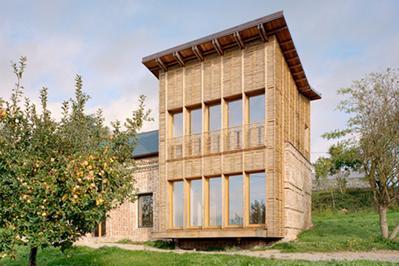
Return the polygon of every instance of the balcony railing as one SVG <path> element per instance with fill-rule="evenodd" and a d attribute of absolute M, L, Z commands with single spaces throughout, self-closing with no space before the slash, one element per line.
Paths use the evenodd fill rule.
<path fill-rule="evenodd" d="M 221 131 L 220 130 L 216 131 L 208 132 L 204 133 L 204 139 L 205 145 L 204 150 L 205 154 L 213 154 L 221 152 Z"/>
<path fill-rule="evenodd" d="M 168 140 L 168 159 L 178 159 L 183 157 L 183 137 L 176 137 Z"/>
<path fill-rule="evenodd" d="M 224 151 L 230 151 L 242 149 L 243 145 L 242 131 L 242 127 L 240 125 L 239 127 L 235 127 L 226 129 L 224 129 L 224 135 L 223 133 L 224 141 Z"/>
<path fill-rule="evenodd" d="M 200 134 L 192 134 L 194 135 L 185 136 L 185 156 L 200 156 L 202 148 L 201 150 L 202 140 L 201 142 L 202 135 Z"/>
<path fill-rule="evenodd" d="M 264 145 L 265 136 L 264 133 L 264 125 L 262 124 L 250 124 L 245 126 L 246 140 L 246 145 L 244 145 L 248 148 L 251 148 L 260 146 Z"/>
<path fill-rule="evenodd" d="M 240 150 L 244 148 L 256 148 L 264 145 L 265 137 L 264 124 L 250 124 L 243 126 L 236 127 L 210 132 L 205 132 L 202 134 L 195 134 L 183 137 L 179 137 L 168 139 L 168 145 L 167 149 L 168 155 L 168 159 L 179 159 L 184 157 L 188 157 L 206 155 L 218 153 L 225 151 L 233 151 Z"/>

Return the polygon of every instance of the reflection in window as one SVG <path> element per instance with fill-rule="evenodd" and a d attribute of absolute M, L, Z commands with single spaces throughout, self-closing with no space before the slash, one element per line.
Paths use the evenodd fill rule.
<path fill-rule="evenodd" d="M 266 190 L 266 186 L 265 173 L 253 173 L 255 174 L 250 174 L 249 178 L 250 184 L 250 224 L 265 224 L 265 208 Z"/>
<path fill-rule="evenodd" d="M 221 106 L 222 105 L 219 104 L 215 105 L 209 106 L 209 131 L 213 131 L 220 130 L 221 128 Z"/>
<path fill-rule="evenodd" d="M 173 114 L 172 120 L 173 128 L 173 137 L 179 137 L 183 135 L 183 116 L 182 112 L 177 113 Z"/>
<path fill-rule="evenodd" d="M 138 196 L 138 226 L 141 227 L 152 227 L 153 225 L 153 195 L 151 194 L 143 194 Z"/>
<path fill-rule="evenodd" d="M 234 127 L 241 126 L 242 122 L 242 101 L 241 99 L 233 101 L 229 102 L 228 103 L 228 124 L 229 128 Z"/>
<path fill-rule="evenodd" d="M 237 225 L 241 225 L 243 222 L 243 180 L 242 175 L 238 175 L 234 176 L 229 176 L 228 181 L 229 181 L 228 185 L 229 189 L 229 224 Z"/>
<path fill-rule="evenodd" d="M 203 180 L 200 179 L 196 180 L 192 180 L 191 182 L 190 195 L 190 216 L 191 226 L 201 226 L 202 224 L 202 181 Z"/>
<path fill-rule="evenodd" d="M 202 109 L 194 109 L 190 111 L 190 134 L 198 134 L 202 132 Z"/>
<path fill-rule="evenodd" d="M 176 227 L 182 227 L 183 225 L 183 219 L 184 199 L 184 185 L 183 181 L 178 181 L 173 183 L 173 226 Z"/>
<path fill-rule="evenodd" d="M 257 123 L 264 123 L 265 115 L 265 99 L 264 94 L 263 94 L 255 96 L 249 97 L 249 120 L 250 124 Z"/>
<path fill-rule="evenodd" d="M 217 178 L 210 178 L 209 181 L 209 225 L 212 226 L 221 226 L 222 222 L 222 187 L 221 178 L 219 177 Z"/>

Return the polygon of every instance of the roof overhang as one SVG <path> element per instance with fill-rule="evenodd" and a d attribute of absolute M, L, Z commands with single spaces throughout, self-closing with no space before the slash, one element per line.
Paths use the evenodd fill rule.
<path fill-rule="evenodd" d="M 290 33 L 282 11 L 233 27 L 207 36 L 157 53 L 147 56 L 142 59 L 142 63 L 158 78 L 160 69 L 165 71 L 169 68 L 176 65 L 183 66 L 187 61 L 196 60 L 202 61 L 205 56 L 215 53 L 222 55 L 224 50 L 235 46 L 242 48 L 247 43 L 256 40 L 267 41 L 269 36 L 275 35 L 299 91 L 311 100 L 321 99 L 321 95 L 310 86 Z"/>

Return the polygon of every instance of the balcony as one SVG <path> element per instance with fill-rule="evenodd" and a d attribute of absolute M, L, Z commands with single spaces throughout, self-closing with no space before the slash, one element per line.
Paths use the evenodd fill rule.
<path fill-rule="evenodd" d="M 234 151 L 238 151 L 243 149 L 260 147 L 264 145 L 265 133 L 264 124 L 251 124 L 243 126 L 236 127 L 210 132 L 205 132 L 201 134 L 196 134 L 168 139 L 168 160 L 180 159 L 184 157 L 191 157 L 215 154 L 223 152 Z"/>

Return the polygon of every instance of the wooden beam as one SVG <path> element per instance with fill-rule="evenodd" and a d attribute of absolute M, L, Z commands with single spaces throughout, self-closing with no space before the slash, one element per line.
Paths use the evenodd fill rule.
<path fill-rule="evenodd" d="M 301 79 L 296 80 L 296 82 L 301 82 L 307 80 L 306 77 Z"/>
<path fill-rule="evenodd" d="M 288 67 L 291 69 L 301 66 L 301 64 L 298 64 L 294 65 Z"/>
<path fill-rule="evenodd" d="M 284 54 L 288 54 L 288 53 L 296 51 L 296 49 L 294 48 L 290 49 L 289 49 L 283 52 Z"/>
<path fill-rule="evenodd" d="M 264 42 L 268 41 L 268 37 L 263 25 L 264 24 L 259 24 L 258 23 L 257 28 L 259 32 L 259 34 L 263 42 Z"/>
<path fill-rule="evenodd" d="M 173 53 L 173 57 L 174 57 L 181 67 L 183 67 L 185 64 L 183 59 L 178 51 Z"/>
<path fill-rule="evenodd" d="M 219 39 L 213 39 L 212 42 L 212 44 L 214 48 L 217 52 L 219 55 L 223 55 L 223 50 L 218 40 Z"/>
<path fill-rule="evenodd" d="M 239 31 L 235 32 L 234 31 L 233 36 L 238 46 L 242 49 L 246 48 L 245 47 L 245 45 L 241 37 L 239 32 L 237 32 Z"/>
<path fill-rule="evenodd" d="M 283 26 L 283 27 L 267 32 L 267 33 L 269 36 L 280 32 L 280 31 L 287 30 L 288 30 L 288 27 L 286 26 Z"/>
<path fill-rule="evenodd" d="M 294 75 L 304 74 L 304 71 L 303 70 L 299 71 L 292 74 Z"/>
<path fill-rule="evenodd" d="M 291 63 L 293 61 L 298 60 L 298 57 L 294 57 L 286 60 L 288 62 L 286 63 Z"/>
<path fill-rule="evenodd" d="M 291 39 L 288 40 L 280 43 L 280 45 L 285 45 L 293 42 L 293 40 Z"/>
<path fill-rule="evenodd" d="M 156 61 L 159 66 L 159 67 L 165 71 L 167 71 L 167 69 L 166 65 L 162 62 L 161 58 L 157 57 L 159 58 L 156 58 Z"/>
<path fill-rule="evenodd" d="M 193 46 L 192 49 L 193 52 L 199 61 L 203 61 L 203 57 L 202 53 L 199 49 L 198 46 Z"/>

